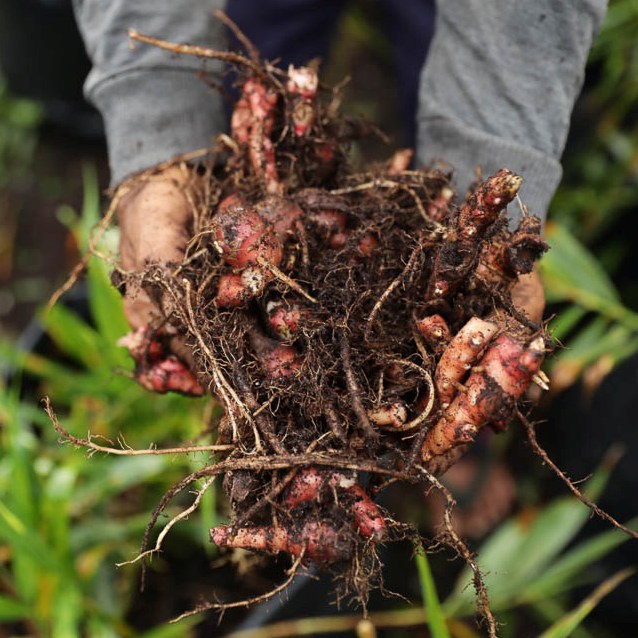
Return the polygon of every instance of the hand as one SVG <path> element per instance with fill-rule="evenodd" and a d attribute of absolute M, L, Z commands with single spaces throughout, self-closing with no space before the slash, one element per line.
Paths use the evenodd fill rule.
<path fill-rule="evenodd" d="M 518 280 L 511 289 L 512 300 L 516 308 L 520 309 L 533 323 L 541 323 L 545 305 L 545 299 L 543 286 L 539 275 L 535 265 L 534 268 L 529 274 L 519 276 Z"/>
<path fill-rule="evenodd" d="M 192 206 L 188 195 L 194 195 L 200 179 L 195 172 L 185 167 L 171 166 L 146 181 L 141 182 L 123 197 L 118 209 L 120 232 L 120 252 L 122 269 L 140 273 L 150 264 L 156 264 L 161 268 L 166 268 L 169 263 L 181 263 L 189 237 L 189 227 L 192 221 Z M 157 307 L 143 288 L 129 281 L 124 299 L 124 312 L 132 328 L 136 329 L 157 324 L 165 315 L 163 309 Z"/>
<path fill-rule="evenodd" d="M 133 187 L 122 199 L 118 208 L 120 228 L 120 258 L 122 269 L 131 272 L 142 272 L 152 263 L 162 268 L 181 263 L 190 236 L 193 217 L 192 207 L 201 191 L 201 179 L 196 172 L 184 166 L 171 166 Z M 170 306 L 159 308 L 139 282 L 129 279 L 124 297 L 124 312 L 130 325 L 144 342 L 150 338 L 147 334 L 148 328 L 157 328 L 171 312 Z M 193 359 L 191 350 L 180 336 L 167 338 L 165 357 L 169 357 L 171 351 L 192 370 Z M 178 379 L 178 375 L 173 375 L 163 382 L 167 390 L 175 390 L 189 394 L 199 394 L 191 389 L 195 386 L 187 370 L 180 371 L 181 377 L 189 377 L 185 383 Z M 138 374 L 138 380 L 149 389 L 159 391 L 151 384 L 144 384 Z"/>

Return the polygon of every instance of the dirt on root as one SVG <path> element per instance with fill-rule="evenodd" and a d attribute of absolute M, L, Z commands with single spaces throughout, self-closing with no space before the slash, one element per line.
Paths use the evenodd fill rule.
<path fill-rule="evenodd" d="M 216 442 L 232 446 L 216 463 L 184 479 L 160 504 L 151 525 L 174 494 L 199 477 L 220 475 L 232 508 L 232 524 L 210 530 L 217 545 L 292 555 L 295 567 L 311 562 L 344 573 L 345 590 L 355 591 L 364 602 L 379 573 L 375 547 L 380 542 L 412 535 L 408 527 L 391 519 L 373 501 L 388 483 L 400 480 L 442 487 L 436 477 L 456 461 L 482 427 L 505 428 L 545 350 L 545 332 L 512 303 L 511 290 L 519 275 L 528 273 L 545 248 L 538 219 L 524 211 L 518 228 L 509 229 L 506 211 L 521 183 L 507 168 L 477 185 L 461 202 L 453 191 L 450 172 L 434 167 L 412 170 L 409 151 L 396 152 L 388 161 L 356 172 L 348 161 L 351 141 L 376 132 L 373 124 L 340 115 L 340 89 L 321 85 L 315 68 L 277 70 L 249 50 L 248 57 L 233 55 L 241 94 L 233 114 L 231 136 L 220 136 L 212 162 L 196 170 L 198 189 L 189 191 L 193 206 L 192 236 L 182 263 L 161 267 L 150 263 L 145 273 L 115 273 L 119 290 L 142 283 L 166 316 L 125 342 L 136 360 L 138 380 L 155 391 L 213 392 L 225 407 Z M 194 380 L 168 350 L 176 333 L 192 347 Z M 134 34 L 134 38 L 184 54 L 198 52 Z M 471 561 L 471 555 L 450 528 L 446 540 Z M 493 343 L 492 360 L 476 368 Z M 492 368 L 504 369 L 505 388 Z M 229 53 L 209 52 L 209 56 L 228 60 Z M 529 346 L 540 337 L 541 349 Z"/>

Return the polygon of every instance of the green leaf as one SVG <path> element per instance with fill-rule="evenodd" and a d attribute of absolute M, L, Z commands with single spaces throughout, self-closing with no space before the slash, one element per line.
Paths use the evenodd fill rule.
<path fill-rule="evenodd" d="M 52 472 L 47 475 L 40 506 L 42 520 L 47 525 L 46 534 L 52 549 L 56 554 L 61 564 L 67 563 L 71 558 L 69 543 L 69 537 L 71 522 L 69 518 L 70 504 L 74 497 L 74 489 L 76 484 L 77 472 L 68 465 L 54 467 Z"/>
<path fill-rule="evenodd" d="M 93 319 L 99 333 L 106 343 L 110 347 L 109 354 L 115 365 L 127 365 L 129 357 L 125 350 L 116 345 L 117 340 L 131 329 L 124 315 L 122 298 L 116 289 L 112 286 L 104 262 L 95 258 L 89 259 L 88 270 L 89 302 Z"/>
<path fill-rule="evenodd" d="M 132 539 L 137 546 L 149 520 L 149 514 L 145 512 L 138 515 L 115 519 L 89 518 L 85 521 L 74 525 L 70 535 L 70 545 L 73 552 L 77 553 L 97 547 L 101 544 L 105 544 L 111 547 L 121 546 L 122 542 Z"/>
<path fill-rule="evenodd" d="M 573 497 L 563 497 L 553 501 L 538 512 L 525 512 L 501 525 L 478 550 L 478 563 L 484 577 L 493 610 L 508 608 L 524 597 L 527 590 L 549 567 L 558 555 L 568 544 L 590 516 L 590 509 Z M 459 577 L 454 590 L 443 606 L 447 614 L 469 613 L 475 604 L 471 587 L 472 575 L 467 567 Z M 603 462 L 602 466 L 587 482 L 587 495 L 591 500 L 600 494 L 609 477 L 612 462 Z"/>
<path fill-rule="evenodd" d="M 0 594 L 0 622 L 5 622 L 16 621 L 24 618 L 28 618 L 30 614 L 30 610 L 29 606 L 15 599 Z"/>
<path fill-rule="evenodd" d="M 584 291 L 594 299 L 609 302 L 618 302 L 618 295 L 611 281 L 594 256 L 562 225 L 555 223 L 549 223 L 546 229 L 546 237 L 551 249 L 544 256 L 540 263 L 543 278 L 548 288 L 548 299 L 552 301 L 571 300 L 578 295 L 580 291 Z"/>
<path fill-rule="evenodd" d="M 494 593 L 491 586 L 491 580 L 497 584 L 502 578 L 507 578 L 511 563 L 515 560 L 525 535 L 525 527 L 519 524 L 519 519 L 510 519 L 504 523 L 494 532 L 490 536 L 478 551 L 478 561 L 490 594 L 490 602 L 493 607 L 494 599 Z M 471 613 L 475 606 L 475 597 L 472 585 L 472 573 L 466 568 L 461 573 L 457 579 L 455 587 L 448 598 L 443 604 L 444 611 L 449 616 L 465 615 Z"/>
<path fill-rule="evenodd" d="M 634 354 L 638 349 L 638 335 L 628 328 L 620 324 L 610 324 L 606 318 L 598 316 L 591 321 L 575 335 L 571 337 L 564 349 L 558 351 L 547 366 L 551 372 L 552 388 L 558 391 L 573 384 L 583 371 L 596 362 L 600 362 L 600 371 L 609 372 L 620 361 Z"/>
<path fill-rule="evenodd" d="M 47 332 L 64 354 L 74 359 L 78 362 L 91 369 L 98 367 L 102 361 L 101 350 L 100 352 L 101 340 L 100 335 L 76 314 L 66 308 L 61 304 L 56 304 L 43 318 L 43 323 Z"/>
<path fill-rule="evenodd" d="M 551 597 L 536 602 L 531 606 L 530 611 L 538 617 L 538 626 L 545 628 L 552 626 L 565 616 L 566 616 L 569 610 L 565 605 L 569 602 L 563 599 L 566 597 L 558 598 Z M 576 628 L 571 638 L 601 638 L 593 635 L 584 625 Z"/>
<path fill-rule="evenodd" d="M 548 251 L 539 264 L 548 302 L 571 301 L 587 309 L 598 313 L 605 317 L 619 321 L 633 330 L 638 330 L 638 315 L 623 306 L 620 302 L 618 294 L 611 281 L 594 256 L 562 225 L 554 223 L 547 225 L 547 239 L 552 249 Z"/>
<path fill-rule="evenodd" d="M 568 308 L 560 312 L 549 324 L 549 332 L 556 341 L 562 341 L 567 335 L 584 317 L 587 313 L 586 310 L 576 305 L 573 305 Z"/>
<path fill-rule="evenodd" d="M 32 561 L 36 562 L 45 568 L 54 571 L 59 567 L 53 553 L 40 536 L 38 529 L 28 527 L 4 502 L 0 501 L 0 538 L 11 545 L 14 551 L 29 557 Z"/>
<path fill-rule="evenodd" d="M 175 466 L 175 461 L 167 456 L 156 456 L 115 457 L 103 458 L 98 463 L 96 456 L 89 475 L 87 475 L 82 485 L 76 490 L 72 506 L 72 512 L 77 513 L 84 511 L 93 504 L 104 500 L 133 486 L 145 483 L 151 478 L 164 475 Z"/>
<path fill-rule="evenodd" d="M 70 379 L 76 381 L 80 380 L 81 376 L 66 366 L 57 363 L 50 359 L 34 353 L 29 353 L 22 351 L 15 345 L 4 342 L 0 342 L 0 359 L 5 363 L 9 364 L 17 370 L 28 373 L 43 379 Z"/>
<path fill-rule="evenodd" d="M 83 203 L 77 240 L 83 254 L 88 250 L 90 237 L 95 227 L 99 222 L 100 210 L 100 200 L 96 168 L 90 164 L 83 165 Z"/>
<path fill-rule="evenodd" d="M 576 360 L 585 365 L 614 349 L 624 349 L 631 344 L 631 331 L 621 325 L 614 325 L 609 327 L 606 320 L 592 322 L 589 327 L 570 340 L 568 347 L 559 355 L 562 360 Z M 601 330 L 589 330 L 595 326 Z"/>
<path fill-rule="evenodd" d="M 523 603 L 532 602 L 537 599 L 553 596 L 571 587 L 575 579 L 591 565 L 617 547 L 628 540 L 629 536 L 623 531 L 614 529 L 599 534 L 592 538 L 582 542 L 561 557 L 546 570 L 528 587 L 518 602 Z M 627 523 L 627 527 L 635 529 L 638 525 L 638 517 Z"/>
<path fill-rule="evenodd" d="M 539 638 L 568 638 L 573 632 L 599 603 L 602 599 L 610 593 L 624 581 L 635 573 L 635 569 L 624 569 L 604 581 L 572 611 L 547 630 L 540 635 Z"/>
<path fill-rule="evenodd" d="M 82 635 L 82 623 L 84 611 L 81 591 L 77 588 L 75 579 L 62 576 L 58 581 L 54 599 L 51 606 L 52 625 L 51 638 L 75 638 Z"/>
<path fill-rule="evenodd" d="M 118 627 L 113 625 L 113 621 L 109 618 L 103 618 L 94 616 L 87 619 L 85 635 L 90 636 L 92 638 L 120 638 L 124 635 L 128 635 L 119 631 Z M 137 637 L 139 634 L 133 634 Z"/>
<path fill-rule="evenodd" d="M 190 617 L 173 624 L 165 624 L 138 635 L 140 636 L 137 638 L 188 638 L 194 634 L 190 631 L 202 619 Z"/>
<path fill-rule="evenodd" d="M 431 633 L 432 638 L 450 638 L 450 634 L 446 625 L 445 616 L 440 603 L 438 595 L 425 550 L 422 545 L 417 550 L 415 557 L 424 603 L 424 610 L 427 623 Z"/>

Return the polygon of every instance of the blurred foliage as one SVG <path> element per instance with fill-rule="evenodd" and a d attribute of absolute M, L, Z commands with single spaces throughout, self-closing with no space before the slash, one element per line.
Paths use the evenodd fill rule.
<path fill-rule="evenodd" d="M 423 601 L 424 616 L 431 634 L 433 638 L 450 638 L 450 634 L 446 622 L 445 613 L 442 609 L 429 561 L 425 550 L 422 546 L 418 546 L 415 559 L 418 572 Z"/>
<path fill-rule="evenodd" d="M 119 457 L 112 458 L 62 445 L 37 400 L 44 394 L 51 396 L 65 429 L 80 437 L 92 436 L 119 446 L 138 448 L 171 447 L 197 439 L 216 412 L 211 399 L 194 400 L 175 395 L 157 396 L 144 391 L 130 377 L 131 363 L 126 351 L 115 343 L 128 329 L 119 295 L 110 284 L 107 264 L 91 258 L 87 275 L 88 319 L 60 304 L 41 316 L 43 332 L 51 342 L 43 353 L 37 348 L 26 352 L 9 343 L 0 343 L 0 359 L 4 364 L 5 385 L 0 384 L 0 623 L 14 623 L 15 634 L 59 638 L 87 635 L 94 637 L 151 636 L 155 637 L 186 636 L 191 622 L 144 633 L 135 632 L 125 618 L 138 584 L 138 568 L 130 565 L 117 571 L 115 564 L 135 556 L 149 515 L 169 486 L 207 461 L 207 454 Z M 65 212 L 80 245 L 86 245 L 87 232 L 98 221 L 97 188 L 92 181 L 87 189 L 87 204 L 81 218 Z M 204 516 L 183 524 L 181 533 L 210 549 L 207 530 L 214 524 L 214 491 L 205 495 Z M 184 508 L 178 497 L 174 508 Z"/>
<path fill-rule="evenodd" d="M 31 164 L 37 140 L 37 127 L 41 117 L 41 109 L 34 101 L 10 97 L 0 72 L 0 319 L 13 306 L 13 295 L 3 288 L 3 284 L 9 279 L 12 269 L 15 252 L 15 244 L 17 223 L 12 199 L 6 189 L 23 179 Z"/>
<path fill-rule="evenodd" d="M 613 549 L 630 539 L 626 534 L 618 530 L 609 530 L 573 545 L 576 536 L 591 516 L 590 510 L 570 495 L 558 498 L 540 508 L 529 508 L 501 524 L 478 549 L 478 563 L 489 593 L 491 610 L 505 624 L 501 634 L 503 638 L 515 637 L 520 629 L 521 617 L 511 612 L 526 606 L 543 626 L 561 622 L 569 613 L 569 592 L 585 584 L 595 582 L 598 573 L 591 567 Z M 442 605 L 447 616 L 466 616 L 471 614 L 476 605 L 471 569 L 466 568 L 459 577 L 452 593 Z M 604 463 L 583 488 L 585 495 L 594 501 L 599 497 L 610 477 L 612 464 Z M 637 518 L 627 523 L 632 529 L 638 526 Z M 546 637 L 553 636 L 548 630 Z M 591 634 L 582 632 L 583 637 Z"/>
<path fill-rule="evenodd" d="M 1 75 L 0 76 L 0 188 L 19 177 L 29 167 L 37 140 L 36 130 L 42 116 L 42 111 L 39 105 L 31 100 L 13 97 L 9 95 Z"/>
<path fill-rule="evenodd" d="M 584 90 L 576 110 L 564 163 L 564 178 L 552 204 L 551 215 L 554 220 L 566 226 L 582 241 L 591 244 L 616 224 L 622 215 L 635 210 L 638 205 L 638 38 L 638 4 L 633 0 L 611 0 L 602 29 L 591 51 Z"/>
<path fill-rule="evenodd" d="M 536 626 L 547 627 L 540 638 L 556 638 L 571 635 L 577 628 L 580 638 L 591 638 L 595 635 L 583 626 L 583 621 L 604 596 L 633 574 L 633 570 L 623 570 L 611 577 L 572 610 L 570 592 L 587 584 L 595 583 L 599 573 L 593 567 L 598 560 L 630 538 L 620 530 L 610 530 L 576 543 L 575 539 L 591 515 L 590 509 L 570 496 L 564 496 L 538 508 L 529 507 L 502 523 L 477 550 L 477 561 L 489 594 L 491 610 L 501 624 L 499 635 L 503 638 L 515 638 L 521 634 L 524 626 L 529 630 L 529 620 L 519 612 L 524 608 L 536 619 Z M 475 612 L 477 603 L 472 571 L 468 566 L 461 572 L 450 595 L 441 604 L 426 556 L 420 550 L 415 557 L 420 578 L 425 616 L 433 638 L 449 638 L 450 634 L 479 638 L 469 622 L 459 633 L 459 623 L 465 623 Z M 583 488 L 586 497 L 596 500 L 601 494 L 610 477 L 614 463 L 604 463 Z M 638 524 L 637 518 L 627 524 L 634 530 Z"/>
<path fill-rule="evenodd" d="M 630 220 L 638 208 L 638 38 L 638 4 L 633 0 L 612 0 L 601 31 L 591 53 L 585 88 L 577 108 L 564 161 L 565 176 L 551 207 L 547 237 L 551 248 L 540 264 L 548 302 L 557 316 L 549 326 L 560 347 L 550 362 L 553 389 L 560 391 L 582 378 L 588 390 L 594 389 L 618 362 L 638 352 L 638 298 L 631 274 L 637 270 L 632 238 L 626 232 L 634 225 Z M 614 280 L 621 281 L 620 290 Z"/>
<path fill-rule="evenodd" d="M 553 391 L 560 391 L 572 385 L 582 376 L 586 387 L 592 391 L 615 365 L 638 351 L 638 314 L 624 305 L 616 288 L 600 263 L 566 227 L 549 222 L 546 229 L 546 236 L 551 248 L 541 262 L 541 270 L 548 304 L 562 304 L 555 319 L 550 324 L 550 331 L 557 343 L 557 350 L 548 363 Z"/>

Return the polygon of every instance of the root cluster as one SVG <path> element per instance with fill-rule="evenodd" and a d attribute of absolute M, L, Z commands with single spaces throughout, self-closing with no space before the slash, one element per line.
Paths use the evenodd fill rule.
<path fill-rule="evenodd" d="M 531 380 L 544 384 L 539 368 L 547 346 L 543 329 L 512 303 L 511 291 L 519 276 L 529 272 L 544 248 L 538 219 L 524 211 L 518 228 L 509 229 L 505 209 L 516 197 L 522 179 L 505 168 L 481 183 L 458 202 L 446 172 L 432 168 L 411 170 L 409 152 L 399 151 L 385 163 L 356 172 L 349 162 L 349 144 L 375 127 L 339 114 L 340 91 L 320 85 L 315 68 L 276 69 L 253 56 L 234 56 L 241 94 L 233 112 L 231 135 L 219 138 L 217 160 L 206 170 L 206 185 L 193 203 L 192 237 L 182 262 L 166 269 L 150 263 L 145 273 L 121 273 L 120 286 L 139 281 L 166 312 L 163 320 L 123 339 L 136 361 L 138 380 L 151 390 L 216 395 L 225 409 L 215 444 L 223 447 L 218 463 L 187 479 L 224 474 L 223 486 L 232 507 L 232 524 L 211 529 L 211 540 L 221 547 L 239 547 L 272 553 L 287 552 L 300 564 L 342 565 L 362 599 L 374 578 L 376 544 L 407 533 L 374 502 L 388 481 L 403 480 L 441 486 L 435 478 L 451 465 L 484 427 L 505 429 Z M 188 366 L 171 353 L 169 343 L 177 335 L 191 345 L 195 364 Z M 135 39 L 185 53 L 184 48 L 134 34 Z"/>

